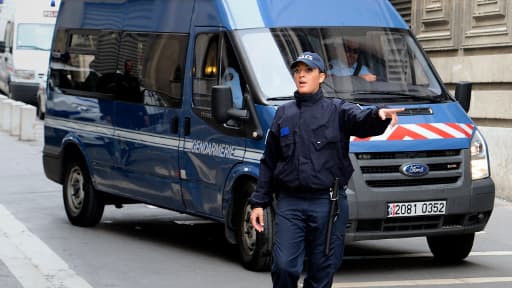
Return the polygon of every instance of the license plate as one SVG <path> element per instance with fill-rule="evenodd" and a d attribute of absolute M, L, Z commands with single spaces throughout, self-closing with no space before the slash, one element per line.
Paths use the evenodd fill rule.
<path fill-rule="evenodd" d="M 396 217 L 411 216 L 434 215 L 442 215 L 446 213 L 446 201 L 426 201 L 424 202 L 412 202 L 392 203 L 388 203 L 387 217 Z"/>

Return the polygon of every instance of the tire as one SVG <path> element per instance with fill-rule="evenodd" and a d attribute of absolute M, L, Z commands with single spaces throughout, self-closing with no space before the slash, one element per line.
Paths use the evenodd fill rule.
<path fill-rule="evenodd" d="M 475 233 L 471 233 L 467 234 L 454 235 L 440 236 L 435 236 L 427 237 L 428 245 L 430 249 L 436 260 L 440 261 L 440 262 L 449 264 L 462 262 L 469 254 L 471 252 L 474 240 Z"/>
<path fill-rule="evenodd" d="M 250 182 L 243 187 L 240 197 L 236 197 L 235 208 L 235 222 L 236 236 L 242 263 L 245 268 L 252 271 L 269 271 L 271 266 L 272 258 L 272 252 L 274 220 L 274 213 L 272 207 L 269 207 L 264 210 L 264 232 L 258 233 L 250 223 L 251 207 L 248 202 L 248 198 L 256 188 L 256 183 Z"/>
<path fill-rule="evenodd" d="M 45 114 L 46 113 L 42 112 L 41 105 L 39 97 L 38 96 L 36 110 L 36 115 L 40 120 L 44 120 L 45 116 Z"/>
<path fill-rule="evenodd" d="M 74 161 L 69 165 L 67 167 L 63 187 L 63 198 L 66 214 L 69 220 L 73 225 L 85 227 L 89 227 L 94 226 L 100 222 L 104 209 L 104 204 L 101 193 L 95 190 L 94 188 L 86 167 L 83 163 L 83 161 Z"/>
<path fill-rule="evenodd" d="M 43 112 L 40 110 L 42 110 L 40 106 L 40 105 L 38 100 L 38 103 L 36 107 L 36 116 L 39 118 L 37 119 L 44 120 L 44 116 L 45 116 Z"/>

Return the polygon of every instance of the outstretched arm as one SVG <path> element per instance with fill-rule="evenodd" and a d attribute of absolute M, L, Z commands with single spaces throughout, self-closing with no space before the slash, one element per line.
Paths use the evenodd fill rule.
<path fill-rule="evenodd" d="M 343 104 L 338 106 L 339 111 L 342 116 L 340 125 L 347 135 L 363 138 L 379 135 L 383 133 L 391 123 L 391 127 L 397 124 L 398 118 L 397 113 L 404 110 L 404 108 L 386 108 L 382 106 L 378 106 L 374 108 L 362 108 L 352 103 L 344 101 Z"/>

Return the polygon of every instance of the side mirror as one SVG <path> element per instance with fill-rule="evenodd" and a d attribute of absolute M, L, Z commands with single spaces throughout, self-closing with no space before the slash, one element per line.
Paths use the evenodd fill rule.
<path fill-rule="evenodd" d="M 6 48 L 6 45 L 5 41 L 0 41 L 0 53 L 4 53 Z"/>
<path fill-rule="evenodd" d="M 456 82 L 455 93 L 455 98 L 460 104 L 464 110 L 464 111 L 468 112 L 470 108 L 471 97 L 472 87 L 472 82 L 458 82 L 457 84 Z"/>
<path fill-rule="evenodd" d="M 237 109 L 233 108 L 233 103 L 231 91 L 230 87 L 226 85 L 217 85 L 212 88 L 212 115 L 215 120 L 219 123 L 224 123 L 233 118 L 236 119 L 248 119 L 249 115 L 249 111 L 245 110 Z"/>

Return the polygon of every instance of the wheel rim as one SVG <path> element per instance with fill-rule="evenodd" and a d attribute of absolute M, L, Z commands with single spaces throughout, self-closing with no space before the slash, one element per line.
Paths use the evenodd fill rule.
<path fill-rule="evenodd" d="M 69 174 L 66 190 L 67 196 L 67 205 L 70 213 L 74 216 L 79 214 L 83 206 L 85 194 L 84 191 L 84 177 L 82 172 L 80 168 L 75 166 L 72 169 Z"/>
<path fill-rule="evenodd" d="M 252 225 L 250 221 L 251 210 L 249 205 L 245 205 L 243 216 L 242 226 L 241 228 L 244 251 L 247 255 L 252 255 L 255 249 L 256 243 L 256 232 Z"/>

